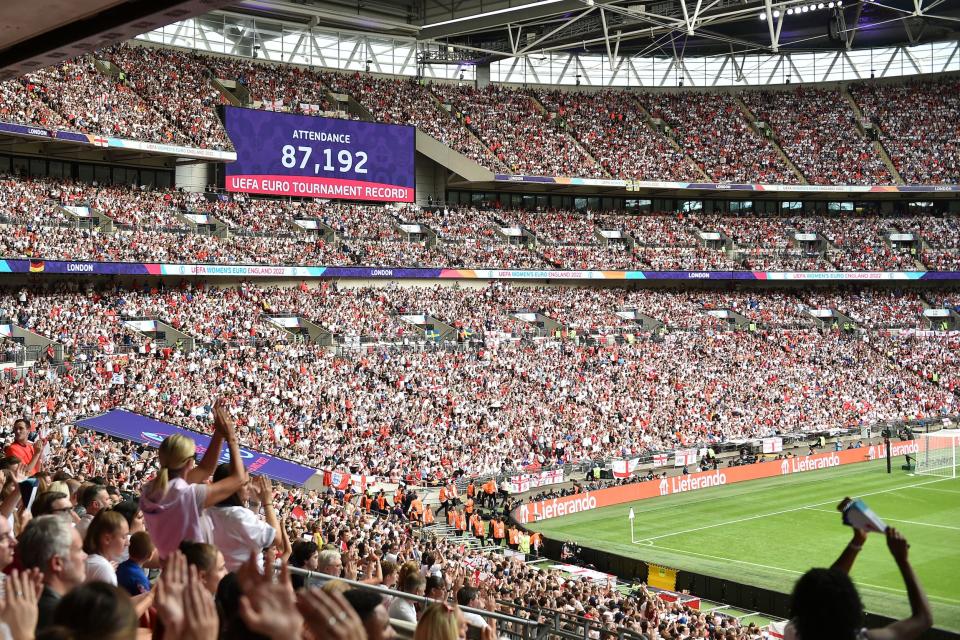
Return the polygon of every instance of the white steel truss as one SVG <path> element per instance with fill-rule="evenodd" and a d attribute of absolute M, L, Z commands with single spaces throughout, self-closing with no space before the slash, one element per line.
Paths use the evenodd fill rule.
<path fill-rule="evenodd" d="M 879 48 L 795 52 L 791 51 L 742 53 L 735 51 L 733 43 L 729 54 L 703 57 L 685 56 L 676 39 L 692 26 L 699 27 L 706 21 L 701 14 L 714 3 L 692 3 L 687 18 L 679 18 L 680 30 L 663 36 L 657 44 L 638 55 L 618 56 L 619 42 L 612 33 L 606 54 L 558 52 L 522 45 L 518 26 L 511 37 L 516 53 L 490 63 L 490 81 L 515 84 L 579 85 L 595 87 L 674 87 L 681 84 L 685 87 L 755 86 L 861 80 L 869 78 L 886 78 L 960 71 L 960 42 L 952 41 Z M 289 25 L 270 20 L 267 26 L 259 26 L 256 18 L 227 12 L 217 12 L 140 35 L 139 41 L 270 61 L 345 70 L 368 71 L 392 75 L 471 81 L 476 78 L 476 67 L 466 54 L 463 62 L 436 63 L 424 53 L 448 52 L 455 48 L 441 43 L 396 36 L 378 36 L 367 33 Z M 775 19 L 771 25 L 773 43 L 778 41 L 780 22 Z M 654 55 L 653 51 L 667 52 L 671 55 Z M 605 20 L 605 10 L 597 13 Z"/>

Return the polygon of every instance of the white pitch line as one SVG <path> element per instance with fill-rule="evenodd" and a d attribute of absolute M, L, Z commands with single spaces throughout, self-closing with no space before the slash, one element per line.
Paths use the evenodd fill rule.
<path fill-rule="evenodd" d="M 753 566 L 770 570 L 785 572 L 798 575 L 802 575 L 806 571 L 801 571 L 768 565 L 737 559 L 730 558 L 681 549 L 666 547 L 657 545 L 652 548 L 677 553 L 683 555 L 690 555 L 739 564 Z M 857 586 L 905 594 L 905 589 L 899 589 L 891 587 L 870 584 L 854 580 Z M 932 600 L 937 600 L 953 604 L 960 604 L 960 600 L 927 594 L 927 597 Z"/>
<path fill-rule="evenodd" d="M 838 471 L 824 477 L 808 478 L 803 479 L 804 484 L 812 484 L 824 482 L 832 482 L 840 478 L 856 475 L 864 471 L 860 468 L 851 465 L 846 467 L 840 467 Z M 665 503 L 659 500 L 654 499 L 641 501 L 645 503 L 656 503 L 649 507 L 645 505 L 635 507 L 637 516 L 667 509 L 674 509 L 679 506 L 669 501 Z M 745 486 L 742 493 L 737 493 L 737 499 L 746 498 L 754 494 L 768 491 L 770 486 L 757 486 L 750 491 Z M 710 502 L 714 502 L 719 498 L 713 497 L 695 499 L 683 502 L 680 506 L 687 507 Z M 683 496 L 691 496 L 690 492 L 662 497 Z M 777 476 L 784 479 L 789 476 Z"/>
<path fill-rule="evenodd" d="M 952 526 L 916 521 L 884 517 L 883 519 L 886 521 L 910 524 L 913 525 L 924 526 L 947 529 L 949 530 L 960 531 L 960 527 Z M 820 509 L 809 507 L 806 510 L 834 514 L 838 513 L 836 510 Z"/>
<path fill-rule="evenodd" d="M 928 487 L 910 487 L 913 488 L 917 488 L 923 490 L 952 494 L 956 495 L 960 495 L 960 490 L 955 490 L 938 488 Z"/>
<path fill-rule="evenodd" d="M 846 496 L 815 504 L 803 505 L 798 507 L 767 513 L 750 516 L 743 518 L 706 525 L 690 529 L 663 534 L 656 536 L 639 538 L 634 544 L 643 544 L 647 542 L 680 535 L 749 521 L 798 511 L 829 504 L 836 504 Z M 908 488 L 941 482 L 950 478 L 939 478 L 933 480 L 881 490 L 861 494 L 857 497 L 862 497 L 893 492 Z"/>

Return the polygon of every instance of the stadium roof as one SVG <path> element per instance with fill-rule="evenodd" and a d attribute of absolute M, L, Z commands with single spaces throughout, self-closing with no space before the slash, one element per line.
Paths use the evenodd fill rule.
<path fill-rule="evenodd" d="M 303 21 L 307 24 L 431 40 L 465 48 L 477 63 L 519 55 L 538 55 L 552 52 L 671 56 L 800 51 L 905 45 L 960 38 L 960 2 L 953 0 L 751 0 L 407 0 L 396 3 L 383 0 L 241 0 L 233 5 L 234 10 L 259 16 Z M 451 61 L 463 61 L 463 53 L 451 52 Z"/>
<path fill-rule="evenodd" d="M 227 0 L 13 0 L 0 3 L 0 80 L 12 78 L 66 59 L 180 20 L 205 13 L 231 3 Z"/>

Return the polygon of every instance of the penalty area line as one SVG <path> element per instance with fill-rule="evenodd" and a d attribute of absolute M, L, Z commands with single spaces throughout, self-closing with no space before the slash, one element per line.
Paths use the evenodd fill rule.
<path fill-rule="evenodd" d="M 643 537 L 631 542 L 635 544 L 645 545 L 645 543 L 662 539 L 734 524 L 806 510 L 825 505 L 835 505 L 846 496 L 841 497 L 828 501 L 800 506 L 768 513 L 759 514 L 733 520 L 720 522 L 689 529 L 667 533 L 655 536 Z M 860 494 L 859 497 L 883 494 L 940 482 L 950 478 L 939 478 L 937 479 Z"/>
<path fill-rule="evenodd" d="M 886 521 L 909 524 L 912 525 L 923 526 L 946 529 L 956 531 L 960 531 L 960 527 L 917 521 L 892 518 L 886 517 L 882 518 Z M 820 509 L 812 507 L 808 507 L 807 510 L 825 513 L 835 514 L 839 513 L 836 510 Z"/>
<path fill-rule="evenodd" d="M 726 562 L 751 566 L 769 570 L 778 571 L 798 575 L 802 575 L 806 571 L 801 571 L 743 560 L 708 554 L 705 553 L 656 545 L 652 545 L 655 549 L 677 553 L 683 555 L 694 556 Z M 854 580 L 857 586 L 872 589 L 894 592 L 900 594 L 906 594 L 905 588 L 896 588 L 866 583 Z M 934 595 L 926 594 L 929 599 L 960 605 L 960 600 Z"/>

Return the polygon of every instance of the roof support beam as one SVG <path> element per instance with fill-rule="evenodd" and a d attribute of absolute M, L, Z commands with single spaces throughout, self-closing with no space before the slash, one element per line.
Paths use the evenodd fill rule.
<path fill-rule="evenodd" d="M 519 56 L 534 48 L 539 44 L 550 38 L 555 34 L 580 20 L 594 11 L 596 7 L 589 7 L 588 9 L 564 22 L 560 25 L 516 52 Z"/>

